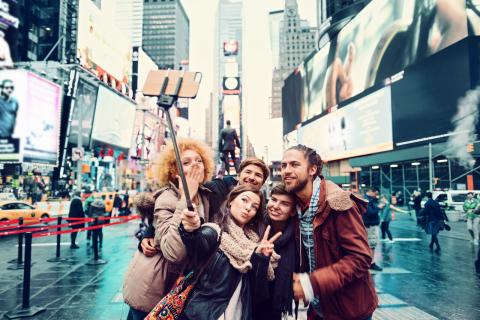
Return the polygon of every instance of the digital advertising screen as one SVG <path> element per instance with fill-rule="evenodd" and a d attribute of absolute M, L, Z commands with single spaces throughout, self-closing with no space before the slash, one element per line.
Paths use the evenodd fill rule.
<path fill-rule="evenodd" d="M 301 93 L 302 101 L 294 106 L 289 105 L 288 114 L 297 113 L 291 118 L 300 119 L 299 123 L 327 113 L 333 106 L 349 104 L 350 99 L 374 86 L 380 85 L 389 77 L 396 74 L 411 65 L 416 64 L 458 42 L 471 34 L 478 34 L 480 27 L 480 11 L 475 1 L 467 0 L 392 0 L 388 1 L 373 0 L 334 37 L 314 55 L 300 66 L 298 70 L 301 78 Z M 285 134 L 294 128 L 298 123 L 284 127 Z M 290 84 L 286 82 L 285 86 L 298 86 L 298 84 Z"/>
<path fill-rule="evenodd" d="M 129 39 L 118 29 L 113 21 L 112 15 L 107 12 L 102 12 L 91 0 L 79 0 L 79 7 L 78 29 L 77 42 L 77 56 L 80 60 L 80 64 L 84 67 L 90 70 L 102 70 L 113 76 L 119 81 L 123 83 L 128 83 L 131 74 L 132 66 L 132 48 Z"/>
<path fill-rule="evenodd" d="M 121 96 L 104 86 L 100 86 L 98 90 L 92 135 L 92 139 L 98 142 L 107 144 L 125 149 L 130 149 L 131 145 L 136 108 L 134 103 Z"/>
<path fill-rule="evenodd" d="M 131 142 L 130 156 L 141 158 L 148 160 L 154 160 L 157 152 L 160 148 L 163 141 L 163 125 L 161 128 L 159 117 L 150 112 L 136 111 L 132 143 Z M 142 140 L 142 127 L 144 133 L 144 137 Z M 142 148 L 142 143 L 143 145 L 143 151 Z"/>
<path fill-rule="evenodd" d="M 5 161 L 35 163 L 54 165 L 58 165 L 61 102 L 62 96 L 62 88 L 58 85 L 33 73 L 22 70 L 5 70 L 0 72 L 0 119 L 0 160 Z"/>
<path fill-rule="evenodd" d="M 0 67 L 12 67 L 14 62 L 18 61 L 17 43 L 18 31 L 20 24 L 20 20 L 18 17 L 18 5 L 16 0 L 4 0 L 0 2 Z"/>
<path fill-rule="evenodd" d="M 379 152 L 392 150 L 393 146 L 391 108 L 391 88 L 387 86 L 355 101 L 346 106 L 332 112 L 303 126 L 298 129 L 298 142 L 313 148 L 317 151 L 324 160 L 328 161 L 354 157 Z"/>
<path fill-rule="evenodd" d="M 70 128 L 69 142 L 76 145 L 78 142 L 78 138 L 80 117 L 82 121 L 82 145 L 87 148 L 90 144 L 90 141 L 95 110 L 98 87 L 84 80 L 80 79 L 78 83 L 78 87 L 76 93 L 74 108 Z"/>

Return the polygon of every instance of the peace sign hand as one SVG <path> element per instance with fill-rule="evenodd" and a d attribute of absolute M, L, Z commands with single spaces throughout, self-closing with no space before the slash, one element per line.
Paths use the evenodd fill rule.
<path fill-rule="evenodd" d="M 282 232 L 277 232 L 272 238 L 268 239 L 268 238 L 271 228 L 269 224 L 266 229 L 263 237 L 255 251 L 255 252 L 259 254 L 263 254 L 265 256 L 270 257 L 273 252 L 274 248 L 274 241 L 276 241 L 282 234 Z"/>

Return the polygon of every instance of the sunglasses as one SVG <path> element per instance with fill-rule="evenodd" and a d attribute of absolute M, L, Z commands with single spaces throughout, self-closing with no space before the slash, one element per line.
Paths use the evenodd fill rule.
<path fill-rule="evenodd" d="M 14 87 L 12 86 L 6 86 L 2 88 L 7 89 L 12 89 L 13 91 Z"/>

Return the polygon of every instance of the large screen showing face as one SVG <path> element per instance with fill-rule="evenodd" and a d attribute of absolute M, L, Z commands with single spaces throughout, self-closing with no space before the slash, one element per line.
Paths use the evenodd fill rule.
<path fill-rule="evenodd" d="M 373 0 L 335 36 L 313 56 L 299 67 L 301 82 L 301 90 L 302 102 L 289 106 L 290 117 L 293 112 L 297 113 L 293 118 L 298 118 L 302 122 L 326 113 L 334 106 L 347 104 L 359 94 L 372 86 L 379 85 L 387 78 L 403 70 L 409 66 L 415 64 L 463 39 L 469 34 L 478 34 L 480 23 L 478 5 L 474 5 L 472 1 L 458 0 Z M 284 127 L 284 134 L 294 130 L 298 124 L 287 121 Z M 297 80 L 289 82 L 288 78 L 284 86 L 298 86 Z"/>
<path fill-rule="evenodd" d="M 3 119 L 0 123 L 0 160 L 21 161 L 29 163 L 38 163 L 54 165 L 58 164 L 61 99 L 62 92 L 60 86 L 35 74 L 21 70 L 5 70 L 0 72 L 0 119 Z"/>

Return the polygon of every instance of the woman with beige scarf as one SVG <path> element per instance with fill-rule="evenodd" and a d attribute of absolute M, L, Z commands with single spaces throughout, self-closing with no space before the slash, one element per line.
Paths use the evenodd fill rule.
<path fill-rule="evenodd" d="M 230 193 L 227 200 L 224 214 L 218 224 L 208 223 L 202 225 L 198 213 L 184 210 L 182 214 L 182 222 L 179 227 L 179 231 L 186 248 L 187 255 L 193 263 L 194 271 L 207 264 L 197 282 L 186 303 L 180 319 L 197 320 L 208 320 L 229 319 L 244 320 L 252 318 L 252 301 L 262 300 L 268 289 L 267 281 L 274 279 L 274 270 L 280 257 L 273 251 L 273 242 L 282 234 L 279 233 L 269 239 L 269 226 L 261 239 L 256 232 L 262 220 L 262 214 L 264 206 L 264 199 L 261 192 L 246 185 L 241 185 L 234 188 Z"/>

